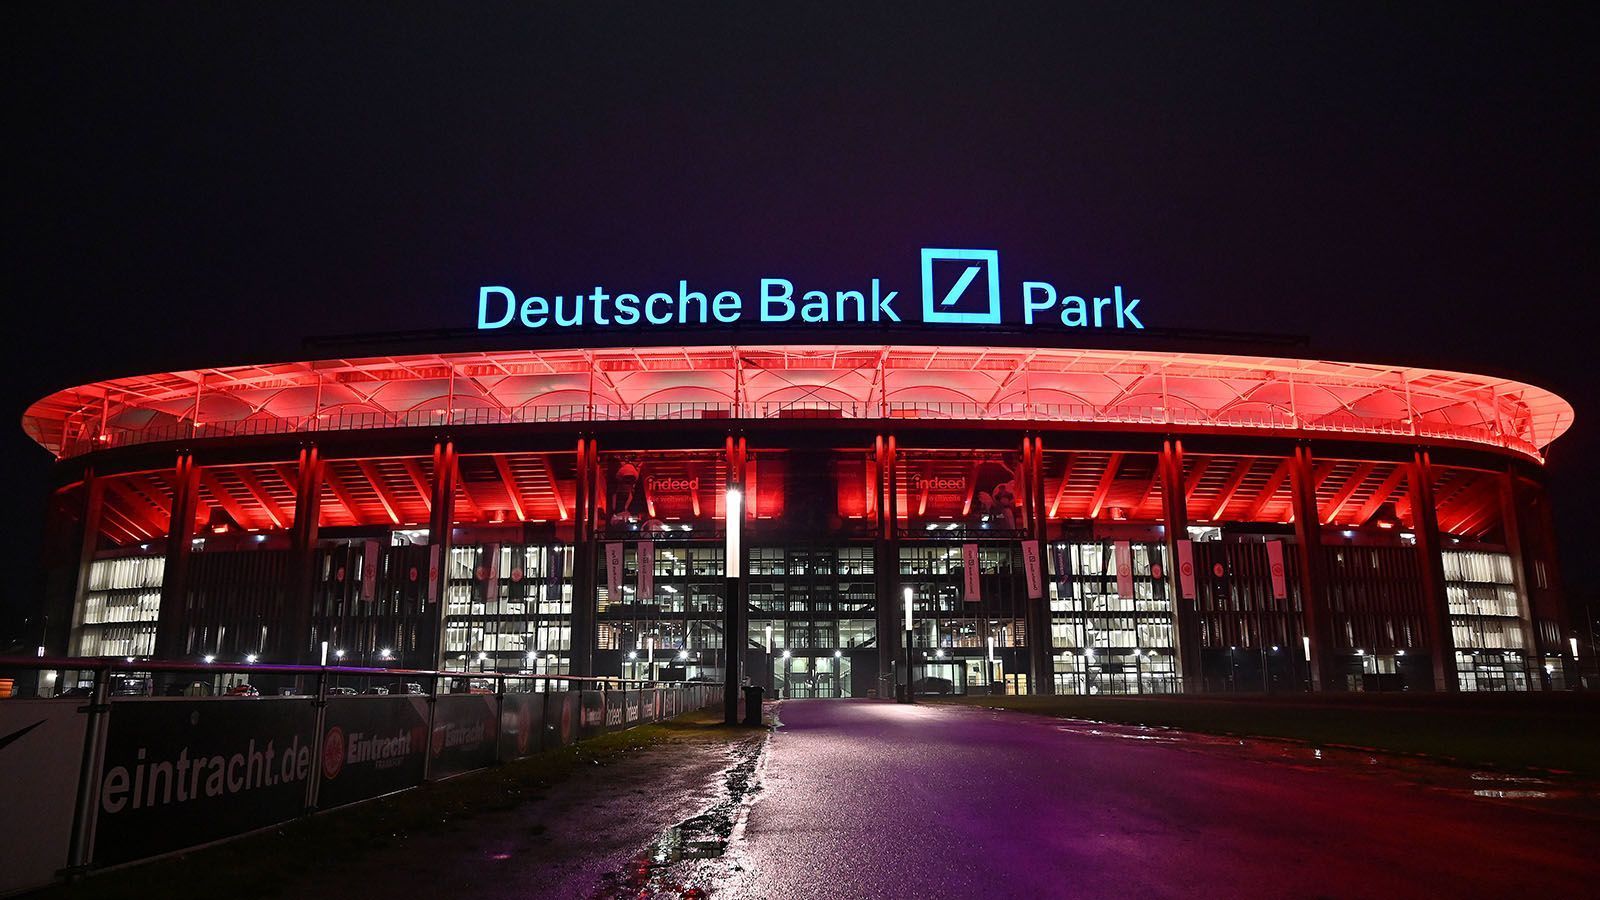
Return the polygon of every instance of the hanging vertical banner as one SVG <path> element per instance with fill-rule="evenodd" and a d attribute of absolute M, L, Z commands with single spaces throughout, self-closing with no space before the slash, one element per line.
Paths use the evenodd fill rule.
<path fill-rule="evenodd" d="M 1038 540 L 1023 540 L 1021 544 L 1027 587 L 1027 599 L 1041 599 L 1043 595 L 1043 574 L 1041 570 L 1040 545 Z"/>
<path fill-rule="evenodd" d="M 614 604 L 623 602 L 623 591 L 624 547 L 623 543 L 614 541 L 605 543 L 608 595 L 608 602 Z"/>
<path fill-rule="evenodd" d="M 654 543 L 650 541 L 638 541 L 636 551 L 638 567 L 637 600 L 642 603 L 648 603 L 653 602 L 654 591 L 653 582 L 655 563 Z"/>
<path fill-rule="evenodd" d="M 440 573 L 442 546 L 436 543 L 430 545 L 427 595 L 429 603 L 439 602 Z"/>
<path fill-rule="evenodd" d="M 1185 599 L 1194 599 L 1197 595 L 1194 562 L 1194 549 L 1192 540 L 1182 539 L 1177 542 L 1177 549 L 1180 596 Z"/>
<path fill-rule="evenodd" d="M 1272 540 L 1267 542 L 1267 550 L 1272 590 L 1274 599 L 1282 600 L 1287 598 L 1287 590 L 1284 547 L 1284 542 L 1280 540 Z"/>
<path fill-rule="evenodd" d="M 549 566 L 545 573 L 547 586 L 559 597 L 559 592 L 564 576 L 564 568 L 565 554 L 563 545 L 556 545 L 549 548 Z"/>
<path fill-rule="evenodd" d="M 1131 543 L 1127 541 L 1116 541 L 1114 545 L 1114 550 L 1118 593 L 1119 597 L 1130 599 L 1134 597 L 1133 565 L 1131 549 Z"/>
<path fill-rule="evenodd" d="M 485 602 L 493 602 L 498 599 L 499 591 L 501 545 L 497 543 L 492 543 L 485 546 L 484 581 L 484 594 Z"/>
<path fill-rule="evenodd" d="M 555 545 L 548 548 L 548 564 L 543 574 L 545 586 L 544 601 L 548 603 L 558 604 L 562 603 L 562 585 L 564 577 L 564 562 L 565 558 L 564 547 L 560 545 Z"/>
<path fill-rule="evenodd" d="M 977 543 L 964 543 L 962 547 L 964 587 L 964 601 L 969 602 L 978 602 L 981 598 L 981 574 L 978 547 Z"/>
<path fill-rule="evenodd" d="M 380 550 L 378 542 L 369 540 L 364 542 L 363 553 L 363 561 L 361 581 L 361 597 L 363 601 L 370 602 L 374 600 L 376 592 L 376 582 L 379 564 L 379 554 Z"/>
<path fill-rule="evenodd" d="M 1051 546 L 1051 562 L 1057 587 L 1057 598 L 1064 600 L 1073 596 L 1071 583 L 1072 575 L 1072 553 L 1070 544 L 1057 544 Z"/>

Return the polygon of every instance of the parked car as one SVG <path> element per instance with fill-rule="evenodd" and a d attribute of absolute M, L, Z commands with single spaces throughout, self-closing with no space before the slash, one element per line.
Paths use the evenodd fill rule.
<path fill-rule="evenodd" d="M 240 683 L 232 686 L 226 691 L 225 696 L 232 697 L 260 697 L 260 692 L 254 685 L 247 683 Z"/>
<path fill-rule="evenodd" d="M 374 685 L 368 687 L 365 692 L 367 695 L 388 695 L 390 692 L 389 688 L 381 685 Z"/>
<path fill-rule="evenodd" d="M 914 683 L 914 691 L 920 694 L 947 695 L 953 693 L 954 683 L 949 679 L 938 677 L 926 677 L 918 680 Z"/>
<path fill-rule="evenodd" d="M 386 692 L 390 694 L 404 694 L 419 695 L 424 693 L 422 686 L 418 683 L 406 683 L 396 682 L 388 685 Z"/>
<path fill-rule="evenodd" d="M 333 686 L 326 689 L 327 694 L 331 696 L 354 695 L 358 693 L 355 688 L 344 686 Z"/>

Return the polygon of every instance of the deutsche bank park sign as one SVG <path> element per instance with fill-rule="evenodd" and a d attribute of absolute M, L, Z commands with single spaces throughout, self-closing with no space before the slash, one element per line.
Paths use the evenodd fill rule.
<path fill-rule="evenodd" d="M 995 250 L 922 248 L 920 264 L 920 304 L 902 297 L 902 290 L 873 277 L 866 284 L 822 290 L 779 277 L 762 277 L 752 291 L 700 289 L 681 279 L 668 291 L 611 293 L 597 284 L 591 293 L 522 295 L 506 286 L 479 287 L 477 329 L 485 331 L 515 327 L 537 330 L 613 328 L 638 329 L 720 325 L 785 324 L 891 325 L 904 322 L 938 325 L 1001 325 L 1140 330 L 1139 299 L 1126 296 L 1121 286 L 1083 294 L 1069 293 L 1046 281 L 1023 281 L 1008 291 L 1000 272 L 999 253 Z"/>

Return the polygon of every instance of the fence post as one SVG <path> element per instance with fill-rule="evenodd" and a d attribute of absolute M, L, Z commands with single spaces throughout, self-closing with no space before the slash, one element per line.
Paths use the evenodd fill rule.
<path fill-rule="evenodd" d="M 547 749 L 546 736 L 551 730 L 550 706 L 550 687 L 548 679 L 541 680 L 536 676 L 534 680 L 534 689 L 541 694 L 542 713 L 540 718 L 541 726 L 537 750 L 541 752 Z M 539 691 L 542 684 L 543 690 Z"/>
<path fill-rule="evenodd" d="M 497 766 L 503 764 L 502 749 L 504 743 L 501 739 L 505 721 L 504 713 L 505 703 L 505 676 L 496 676 L 496 710 L 495 751 L 494 761 Z"/>
<path fill-rule="evenodd" d="M 110 667 L 96 669 L 94 693 L 89 705 L 85 710 L 88 716 L 79 780 L 79 788 L 74 817 L 74 826 L 69 843 L 68 872 L 85 868 L 93 858 L 95 833 L 99 806 L 100 784 L 108 730 L 107 720 L 110 712 Z"/>
<path fill-rule="evenodd" d="M 427 746 L 424 758 L 424 770 L 422 780 L 425 784 L 432 780 L 433 768 L 433 755 L 432 751 L 434 731 L 436 727 L 436 711 L 440 679 L 439 675 L 436 671 L 431 680 L 429 692 L 427 700 L 428 712 Z"/>
<path fill-rule="evenodd" d="M 307 785 L 305 810 L 308 814 L 318 808 L 323 766 L 324 743 L 326 739 L 326 713 L 328 701 L 326 671 L 323 670 L 316 675 L 316 691 L 313 701 L 315 712 L 313 755 L 313 762 Z"/>

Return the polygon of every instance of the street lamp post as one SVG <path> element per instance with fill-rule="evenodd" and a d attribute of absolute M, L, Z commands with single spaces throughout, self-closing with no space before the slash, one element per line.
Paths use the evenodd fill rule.
<path fill-rule="evenodd" d="M 741 531 L 742 527 L 742 493 L 737 487 L 729 486 L 725 496 L 726 528 L 725 550 L 724 653 L 725 660 L 724 699 L 725 724 L 734 725 L 739 723 L 740 661 L 746 641 L 742 631 L 742 596 L 740 590 L 742 571 Z"/>
<path fill-rule="evenodd" d="M 903 702 L 909 703 L 913 702 L 912 648 L 913 640 L 913 589 L 907 585 L 903 592 L 904 605 L 905 655 L 905 672 L 906 684 Z"/>
<path fill-rule="evenodd" d="M 764 626 L 765 648 L 765 654 L 764 658 L 768 683 L 767 690 L 775 694 L 775 668 L 773 656 L 774 649 L 773 636 L 773 627 L 770 623 Z"/>

